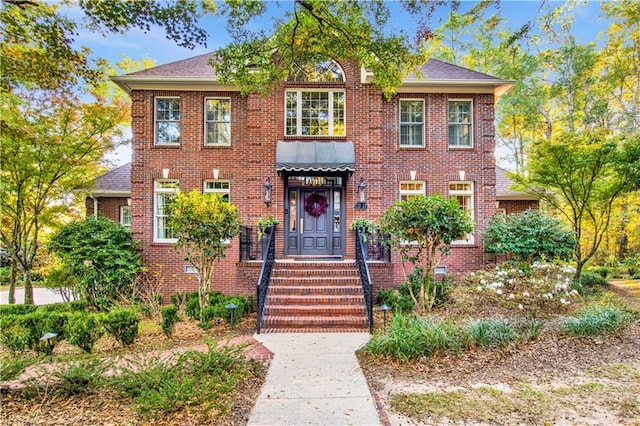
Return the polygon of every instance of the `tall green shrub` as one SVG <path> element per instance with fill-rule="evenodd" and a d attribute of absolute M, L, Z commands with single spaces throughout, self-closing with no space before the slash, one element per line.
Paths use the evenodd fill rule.
<path fill-rule="evenodd" d="M 124 308 L 120 308 L 111 311 L 103 317 L 103 324 L 106 330 L 120 342 L 124 346 L 130 346 L 134 341 L 138 335 L 139 319 L 133 310 Z"/>
<path fill-rule="evenodd" d="M 104 329 L 100 322 L 94 314 L 83 312 L 76 312 L 69 315 L 68 320 L 65 326 L 65 332 L 66 338 L 69 343 L 79 347 L 87 353 L 91 352 L 95 343 L 104 333 Z"/>
<path fill-rule="evenodd" d="M 162 307 L 161 313 L 162 317 L 161 324 L 162 329 L 167 338 L 171 338 L 175 325 L 179 321 L 178 312 L 178 307 L 174 305 L 171 305 Z"/>

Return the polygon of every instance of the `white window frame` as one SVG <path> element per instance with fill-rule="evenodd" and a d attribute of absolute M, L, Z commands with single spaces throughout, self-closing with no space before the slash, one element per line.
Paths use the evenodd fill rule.
<path fill-rule="evenodd" d="M 126 205 L 122 205 L 121 207 L 120 205 L 120 224 L 125 227 L 131 227 L 131 210 L 130 206 Z M 125 211 L 128 211 L 128 214 L 125 214 Z M 128 221 L 124 219 L 127 217 Z"/>
<path fill-rule="evenodd" d="M 215 179 L 211 180 L 205 180 L 203 184 L 203 193 L 216 193 L 227 196 L 227 201 L 230 202 L 231 200 L 231 190 L 230 192 L 231 185 L 230 180 L 224 179 Z M 228 188 L 215 188 L 215 184 L 226 184 Z M 212 187 L 208 187 L 208 184 L 212 184 Z"/>
<path fill-rule="evenodd" d="M 347 119 L 346 108 L 346 90 L 342 89 L 306 89 L 292 89 L 286 90 L 284 94 L 285 98 L 284 103 L 284 134 L 287 136 L 299 136 L 303 137 L 307 136 L 318 137 L 341 137 L 346 136 Z M 310 135 L 302 134 L 302 94 L 310 92 L 323 93 L 328 93 L 328 103 L 329 107 L 328 114 L 328 135 Z M 340 134 L 336 134 L 334 130 L 334 93 L 341 93 L 343 96 L 343 123 L 344 133 Z M 296 93 L 296 129 L 295 134 L 288 133 L 287 112 L 287 100 L 288 94 Z"/>
<path fill-rule="evenodd" d="M 410 197 L 420 195 L 426 195 L 426 181 L 415 181 L 409 180 L 407 181 L 399 181 L 399 200 L 401 201 L 405 200 Z M 414 185 L 419 185 L 423 188 L 419 189 L 403 189 L 403 185 L 407 184 Z"/>
<path fill-rule="evenodd" d="M 204 146 L 231 146 L 231 122 L 232 112 L 231 97 L 206 97 L 204 100 Z M 223 120 L 208 120 L 207 117 L 208 110 L 207 106 L 209 101 L 228 101 L 229 121 Z M 208 140 L 208 123 L 221 124 L 219 123 L 226 124 L 227 128 L 228 138 L 228 142 L 212 142 Z"/>
<path fill-rule="evenodd" d="M 475 186 L 473 181 L 450 181 L 448 184 L 448 193 L 450 198 L 455 197 L 469 197 L 469 204 L 468 208 L 464 209 L 464 204 L 460 204 L 463 210 L 468 212 L 473 222 L 475 223 L 474 203 L 475 193 Z M 454 244 L 464 244 L 469 245 L 475 243 L 474 234 L 472 232 L 467 235 L 466 239 L 453 241 Z M 460 185 L 458 184 L 470 185 L 470 189 L 452 189 L 450 185 Z"/>
<path fill-rule="evenodd" d="M 468 149 L 474 147 L 474 113 L 473 115 L 474 108 L 473 99 L 460 99 L 452 98 L 447 100 L 447 141 L 449 149 Z M 449 119 L 449 112 L 450 106 L 452 102 L 465 102 L 469 103 L 469 123 L 459 122 L 451 122 Z M 451 126 L 464 126 L 469 126 L 469 145 L 450 144 Z"/>
<path fill-rule="evenodd" d="M 398 119 L 399 125 L 398 132 L 398 141 L 399 147 L 404 148 L 421 148 L 425 147 L 425 131 L 426 127 L 425 125 L 426 119 L 425 100 L 417 98 L 400 98 L 398 106 Z M 414 122 L 402 122 L 402 106 L 403 102 L 420 102 L 422 105 L 422 120 L 420 123 Z M 402 144 L 402 130 L 403 126 L 409 126 L 413 127 L 419 124 L 421 128 L 421 139 L 420 144 Z"/>
<path fill-rule="evenodd" d="M 163 213 L 161 216 L 159 213 L 159 195 L 177 195 L 179 192 L 180 181 L 176 179 L 156 179 L 154 182 L 154 201 L 153 206 L 154 210 L 153 221 L 153 228 L 154 242 L 165 243 L 175 243 L 178 238 L 162 238 L 158 237 L 158 233 L 159 229 L 158 224 L 160 218 L 167 218 L 167 215 Z M 159 188 L 158 183 L 171 183 L 171 182 L 175 183 L 177 187 L 169 188 Z"/>
<path fill-rule="evenodd" d="M 181 129 L 180 126 L 180 120 L 182 113 L 182 104 L 180 96 L 158 96 L 154 98 L 154 142 L 155 146 L 179 146 L 180 144 Z M 178 100 L 179 110 L 179 116 L 178 120 L 159 120 L 158 115 L 158 100 L 166 100 L 168 99 L 174 100 L 176 99 Z M 178 127 L 178 142 L 160 143 L 158 140 L 158 126 L 160 122 L 177 123 Z"/>

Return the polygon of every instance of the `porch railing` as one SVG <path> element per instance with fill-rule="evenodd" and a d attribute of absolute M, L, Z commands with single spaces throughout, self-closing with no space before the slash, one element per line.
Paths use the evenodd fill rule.
<path fill-rule="evenodd" d="M 262 321 L 266 299 L 272 271 L 275 263 L 275 226 L 272 226 L 267 229 L 265 233 L 267 241 L 265 245 L 266 251 L 266 255 L 263 256 L 263 262 L 256 290 L 257 312 L 257 333 L 260 333 L 262 326 Z"/>
<path fill-rule="evenodd" d="M 240 245 L 239 260 L 242 261 L 256 260 L 260 259 L 261 243 L 258 238 L 257 230 L 251 227 L 245 226 L 241 227 L 240 241 Z"/>
<path fill-rule="evenodd" d="M 365 304 L 367 312 L 370 333 L 373 333 L 373 292 L 371 279 L 367 263 L 367 251 L 363 242 L 363 238 L 360 231 L 355 231 L 356 239 L 355 237 L 356 247 L 356 263 L 358 270 L 365 300 Z"/>

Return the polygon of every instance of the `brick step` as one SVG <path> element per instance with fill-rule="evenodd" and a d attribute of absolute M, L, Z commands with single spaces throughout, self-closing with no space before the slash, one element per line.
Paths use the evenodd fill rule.
<path fill-rule="evenodd" d="M 366 311 L 364 304 L 358 305 L 282 305 L 269 303 L 265 308 L 264 314 L 270 316 L 287 316 L 292 315 L 301 317 L 306 316 L 322 316 L 327 315 L 334 316 L 357 315 L 366 315 Z"/>
<path fill-rule="evenodd" d="M 316 305 L 331 304 L 354 305 L 359 305 L 364 306 L 364 297 L 361 291 L 357 294 L 323 295 L 293 295 L 289 294 L 279 295 L 270 294 L 267 298 L 266 303 L 267 306 L 273 304 L 298 305 Z"/>
<path fill-rule="evenodd" d="M 320 276 L 314 277 L 272 277 L 271 280 L 270 287 L 275 286 L 331 286 L 341 287 L 344 286 L 357 286 L 361 283 L 358 277 L 321 277 Z"/>
<path fill-rule="evenodd" d="M 272 278 L 277 277 L 311 277 L 320 276 L 324 277 L 331 276 L 331 277 L 338 276 L 342 276 L 359 277 L 357 270 L 349 269 L 308 269 L 305 268 L 301 269 L 274 269 L 272 273 Z"/>
<path fill-rule="evenodd" d="M 323 262 L 325 261 L 300 261 L 276 262 L 274 270 L 277 269 L 329 269 L 337 268 L 338 269 L 349 269 L 356 268 L 356 264 L 355 261 Z"/>
<path fill-rule="evenodd" d="M 355 327 L 340 327 L 336 326 L 332 328 L 328 327 L 327 328 L 315 326 L 311 327 L 287 328 L 262 328 L 261 331 L 263 333 L 338 333 L 360 333 L 369 332 L 369 328 Z"/>
<path fill-rule="evenodd" d="M 276 316 L 268 315 L 263 316 L 263 328 L 299 328 L 320 327 L 325 328 L 344 327 L 361 328 L 368 331 L 368 323 L 366 315 L 357 316 L 351 315 L 325 316 L 321 315 L 311 316 L 284 316 L 278 315 Z"/>
<path fill-rule="evenodd" d="M 283 286 L 270 286 L 268 292 L 269 295 L 296 295 L 300 296 L 309 295 L 353 295 L 362 294 L 362 290 L 361 286 Z"/>

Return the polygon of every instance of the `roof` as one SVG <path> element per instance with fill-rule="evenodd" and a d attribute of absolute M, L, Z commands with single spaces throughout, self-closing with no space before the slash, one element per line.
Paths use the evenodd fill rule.
<path fill-rule="evenodd" d="M 111 77 L 113 81 L 126 91 L 137 90 L 154 90 L 165 89 L 188 90 L 213 90 L 211 86 L 217 85 L 216 90 L 239 90 L 232 86 L 223 86 L 218 83 L 218 79 L 210 61 L 214 56 L 214 51 L 196 56 L 124 75 Z M 409 75 L 403 79 L 403 84 L 397 92 L 407 91 L 416 92 L 420 89 L 429 91 L 448 92 L 459 92 L 493 93 L 499 96 L 513 85 L 514 81 L 502 79 L 435 59 L 429 59 L 418 72 Z M 362 83 L 370 83 L 373 75 L 363 68 L 360 77 Z"/>
<path fill-rule="evenodd" d="M 335 142 L 337 141 L 325 142 L 314 141 L 306 142 L 296 141 L 290 142 L 282 141 L 278 141 L 276 149 L 276 171 L 305 171 L 324 172 L 355 171 L 355 154 L 353 142 L 349 141 L 343 142 Z"/>
<path fill-rule="evenodd" d="M 539 197 L 524 192 L 511 189 L 514 183 L 513 181 L 509 176 L 509 172 L 501 167 L 496 167 L 496 200 L 539 200 Z"/>
<path fill-rule="evenodd" d="M 131 163 L 129 162 L 98 177 L 90 195 L 106 197 L 130 196 L 131 190 Z"/>

